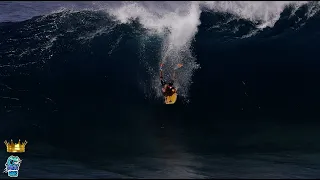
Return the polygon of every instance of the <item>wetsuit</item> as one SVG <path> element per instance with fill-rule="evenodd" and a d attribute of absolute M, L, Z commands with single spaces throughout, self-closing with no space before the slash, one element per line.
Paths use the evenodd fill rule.
<path fill-rule="evenodd" d="M 161 78 L 162 92 L 164 96 L 172 96 L 176 91 L 174 87 L 173 86 L 173 79 L 171 82 L 167 83 Z M 166 89 L 164 89 L 165 87 L 165 85 L 167 85 Z"/>
<path fill-rule="evenodd" d="M 160 77 L 162 88 L 162 92 L 164 96 L 172 96 L 176 91 L 176 90 L 173 86 L 174 81 L 172 80 L 169 82 L 168 83 L 163 80 L 162 71 L 162 64 L 160 67 Z M 166 84 L 167 86 L 166 90 L 165 88 L 164 90 Z"/>

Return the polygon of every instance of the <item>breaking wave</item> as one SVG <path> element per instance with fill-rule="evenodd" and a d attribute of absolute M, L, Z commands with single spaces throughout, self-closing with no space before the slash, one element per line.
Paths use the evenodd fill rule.
<path fill-rule="evenodd" d="M 62 128 L 57 124 L 66 123 L 64 119 L 81 124 L 78 120 L 73 120 L 75 114 L 82 113 L 78 118 L 97 116 L 110 118 L 114 116 L 120 122 L 128 122 L 123 119 L 140 119 L 165 118 L 163 113 L 158 117 L 156 111 L 163 111 L 165 107 L 155 110 L 149 105 L 162 104 L 159 77 L 159 63 L 165 63 L 165 76 L 169 79 L 176 63 L 183 63 L 183 67 L 177 70 L 177 79 L 175 83 L 179 90 L 180 100 L 174 107 L 178 108 L 170 115 L 176 118 L 189 118 L 210 117 L 213 112 L 219 113 L 237 110 L 242 111 L 244 98 L 253 96 L 250 102 L 245 101 L 258 113 L 262 109 L 280 107 L 297 108 L 292 104 L 299 103 L 299 98 L 293 102 L 281 99 L 282 95 L 278 92 L 273 94 L 278 101 L 276 105 L 265 94 L 266 86 L 261 86 L 260 98 L 249 92 L 238 94 L 232 90 L 254 82 L 261 85 L 261 81 L 254 79 L 248 83 L 249 77 L 259 77 L 267 82 L 266 78 L 252 69 L 259 68 L 258 63 L 272 62 L 281 64 L 289 61 L 293 64 L 302 61 L 301 54 L 289 55 L 285 52 L 298 52 L 296 48 L 299 43 L 306 45 L 312 41 L 316 42 L 319 17 L 317 2 L 224 2 L 84 2 L 80 7 L 68 4 L 57 6 L 53 12 L 42 8 L 42 11 L 34 9 L 33 17 L 24 16 L 10 21 L 10 12 L 2 16 L 0 26 L 0 103 L 1 113 L 4 118 L 11 118 L 8 114 L 15 112 L 36 112 L 37 116 L 49 113 L 69 112 L 69 115 L 61 113 L 60 119 L 53 115 L 54 120 L 46 126 L 52 128 Z M 186 107 L 181 102 L 193 107 L 192 112 L 179 108 Z M 313 50 L 299 45 L 301 53 Z M 289 94 L 299 88 L 289 88 L 284 93 Z M 285 84 L 291 87 L 290 81 L 278 84 L 278 88 Z M 15 117 L 10 123 L 24 120 Z M 232 72 L 234 81 L 230 81 Z M 100 122 L 111 122 L 100 119 Z M 84 127 L 88 128 L 87 124 L 83 122 Z M 281 79 L 278 75 L 274 80 Z M 268 93 L 274 93 L 271 89 Z M 92 126 L 98 127 L 92 122 Z M 204 101 L 210 103 L 205 105 Z"/>

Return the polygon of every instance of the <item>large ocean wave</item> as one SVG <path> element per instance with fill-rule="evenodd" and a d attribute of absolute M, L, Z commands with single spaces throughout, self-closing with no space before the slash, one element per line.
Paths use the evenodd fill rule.
<path fill-rule="evenodd" d="M 33 126 L 39 126 L 33 124 L 42 124 L 47 132 L 69 127 L 76 123 L 81 127 L 74 130 L 81 133 L 91 127 L 97 131 L 111 130 L 116 126 L 140 126 L 136 129 L 142 129 L 140 121 L 146 121 L 152 119 L 164 119 L 168 116 L 174 119 L 190 118 L 194 120 L 201 117 L 203 122 L 210 122 L 214 112 L 223 116 L 228 112 L 234 112 L 238 115 L 245 110 L 253 114 L 262 113 L 266 109 L 278 111 L 297 110 L 296 104 L 301 103 L 303 98 L 292 95 L 301 91 L 302 87 L 292 88 L 296 81 L 301 80 L 301 76 L 287 78 L 291 72 L 297 72 L 302 59 L 313 51 L 312 46 L 316 45 L 318 36 L 317 28 L 319 4 L 314 2 L 177 2 L 105 3 L 92 3 L 85 8 L 62 8 L 50 13 L 46 12 L 38 12 L 31 18 L 9 21 L 10 17 L 2 18 L 0 25 L 0 105 L 2 117 L 12 123 L 23 122 L 27 115 L 33 120 L 27 122 Z M 160 90 L 159 73 L 159 65 L 162 61 L 165 65 L 165 74 L 167 79 L 177 62 L 185 65 L 177 71 L 177 80 L 175 84 L 179 90 L 179 101 L 174 107 L 174 111 L 168 115 L 163 112 L 172 111 L 168 107 L 160 106 L 163 102 Z M 264 69 L 257 63 L 277 65 L 272 75 L 268 74 L 270 69 Z M 280 90 L 276 91 L 268 86 L 272 81 Z M 250 89 L 250 83 L 258 85 L 261 89 Z M 88 126 L 88 121 L 80 122 L 80 118 L 93 119 Z M 285 94 L 296 98 L 281 99 Z M 98 126 L 101 122 L 106 123 L 103 128 Z M 127 119 L 136 119 L 128 123 Z M 277 102 L 270 102 L 278 97 Z M 311 60 L 308 64 L 317 63 Z M 289 63 L 289 68 L 283 65 Z M 36 117 L 41 116 L 40 121 Z"/>

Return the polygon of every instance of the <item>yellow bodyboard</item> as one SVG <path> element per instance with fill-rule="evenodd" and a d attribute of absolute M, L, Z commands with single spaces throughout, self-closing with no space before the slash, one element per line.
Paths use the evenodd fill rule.
<path fill-rule="evenodd" d="M 174 104 L 176 102 L 177 98 L 177 93 L 175 93 L 171 96 L 166 96 L 165 99 L 165 104 Z"/>

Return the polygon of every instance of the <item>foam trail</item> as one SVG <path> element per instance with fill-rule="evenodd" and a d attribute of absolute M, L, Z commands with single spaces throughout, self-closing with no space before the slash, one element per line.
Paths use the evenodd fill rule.
<path fill-rule="evenodd" d="M 180 88 L 180 95 L 187 96 L 187 92 L 190 85 L 192 73 L 198 66 L 195 62 L 195 58 L 192 57 L 190 50 L 191 42 L 197 32 L 197 27 L 200 23 L 200 15 L 201 11 L 197 2 L 187 2 L 189 3 L 181 2 L 178 7 L 175 3 L 174 8 L 170 8 L 163 11 L 159 10 L 158 6 L 152 6 L 148 3 L 148 10 L 143 4 L 133 3 L 127 3 L 119 8 L 109 11 L 113 15 L 122 23 L 127 23 L 130 19 L 135 18 L 139 19 L 140 23 L 152 33 L 158 34 L 164 38 L 163 43 L 161 56 L 158 60 L 165 64 L 164 72 L 166 76 L 170 76 L 175 65 L 179 63 L 184 63 L 183 71 L 177 75 L 176 84 L 177 88 Z M 159 87 L 159 77 L 154 75 L 154 87 L 160 96 Z M 165 3 L 161 5 L 166 6 L 169 4 Z M 153 74 L 157 74 L 157 72 L 152 72 Z M 151 11 L 156 9 L 156 11 Z"/>

